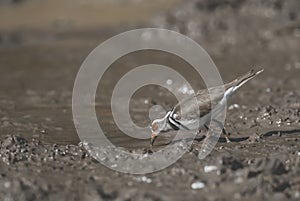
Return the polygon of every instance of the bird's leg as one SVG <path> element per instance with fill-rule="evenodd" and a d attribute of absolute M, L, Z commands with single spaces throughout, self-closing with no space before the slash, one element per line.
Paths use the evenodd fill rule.
<path fill-rule="evenodd" d="M 216 120 L 212 120 L 219 125 L 221 128 L 222 126 L 222 132 L 225 136 L 226 142 L 229 143 L 231 142 L 229 138 L 229 135 L 226 131 L 221 122 L 220 122 Z"/>
<path fill-rule="evenodd" d="M 202 130 L 201 126 L 197 131 L 196 134 L 196 135 L 201 134 Z M 207 125 L 204 125 L 204 127 L 206 130 L 207 132 L 209 130 Z"/>
<path fill-rule="evenodd" d="M 206 138 L 209 138 L 211 136 L 211 132 L 208 132 L 210 129 L 208 125 L 204 124 L 204 127 L 206 130 L 207 131 Z"/>
<path fill-rule="evenodd" d="M 222 131 L 225 136 L 226 142 L 229 143 L 232 141 L 229 139 L 229 135 L 223 127 Z"/>

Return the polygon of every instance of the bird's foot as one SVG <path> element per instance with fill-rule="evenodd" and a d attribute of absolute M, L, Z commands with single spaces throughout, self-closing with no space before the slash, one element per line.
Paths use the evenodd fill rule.
<path fill-rule="evenodd" d="M 229 139 L 229 135 L 225 135 L 226 142 L 229 143 L 232 141 Z"/>

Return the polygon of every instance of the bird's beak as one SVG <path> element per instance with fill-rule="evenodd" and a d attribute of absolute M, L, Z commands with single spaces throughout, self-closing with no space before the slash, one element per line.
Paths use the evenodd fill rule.
<path fill-rule="evenodd" d="M 151 136 L 150 146 L 152 147 L 154 143 L 156 138 L 157 138 L 157 135 L 153 133 Z"/>

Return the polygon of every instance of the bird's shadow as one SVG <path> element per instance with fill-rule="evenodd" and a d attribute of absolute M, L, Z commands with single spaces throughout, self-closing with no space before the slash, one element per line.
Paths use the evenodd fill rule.
<path fill-rule="evenodd" d="M 277 130 L 265 132 L 263 135 L 260 136 L 265 137 L 270 137 L 276 134 L 280 133 L 282 135 L 286 135 L 291 134 L 300 133 L 300 129 L 294 129 L 290 130 Z"/>
<path fill-rule="evenodd" d="M 202 141 L 207 137 L 203 136 L 201 137 L 190 138 L 180 139 L 172 140 L 169 142 L 163 145 L 177 144 L 176 143 L 182 142 L 180 141 L 184 140 L 185 142 L 189 142 L 193 141 L 200 142 Z M 239 138 L 230 138 L 231 142 L 241 142 L 246 140 L 250 138 L 248 137 L 241 137 Z M 219 143 L 226 143 L 226 139 L 224 137 L 220 137 L 218 140 Z M 214 138 L 217 139 L 217 137 Z"/>
<path fill-rule="evenodd" d="M 293 129 L 289 130 L 274 130 L 263 132 L 260 134 L 256 136 L 259 137 L 263 137 L 261 138 L 267 137 L 271 137 L 279 133 L 282 135 L 287 135 L 291 134 L 300 133 L 300 129 Z M 164 145 L 175 144 L 182 141 L 183 140 L 187 142 L 196 141 L 196 142 L 200 142 L 204 140 L 206 138 L 204 134 L 203 136 L 199 137 L 191 138 L 180 139 L 172 140 Z M 251 137 L 249 136 L 245 137 L 231 138 L 230 136 L 230 141 L 233 142 L 242 142 L 247 140 Z M 219 137 L 218 142 L 221 143 L 226 143 L 226 141 L 225 137 Z M 214 138 L 217 139 L 217 137 Z"/>

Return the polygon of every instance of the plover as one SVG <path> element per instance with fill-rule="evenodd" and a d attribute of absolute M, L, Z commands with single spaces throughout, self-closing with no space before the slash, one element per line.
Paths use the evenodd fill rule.
<path fill-rule="evenodd" d="M 208 89 L 204 89 L 199 91 L 192 97 L 183 100 L 173 107 L 172 111 L 168 111 L 164 117 L 160 119 L 156 119 L 152 122 L 151 127 L 152 134 L 151 137 L 150 146 L 152 147 L 156 138 L 160 133 L 169 131 L 170 130 L 177 130 L 181 129 L 186 130 L 194 130 L 193 126 L 197 125 L 199 127 L 195 128 L 199 130 L 203 127 L 209 129 L 207 125 L 211 120 L 211 115 L 212 111 L 218 108 L 222 108 L 226 103 L 228 98 L 239 88 L 257 75 L 263 72 L 263 69 L 255 73 L 254 70 L 252 70 L 245 74 L 239 77 L 233 81 L 228 83 L 223 86 L 216 87 Z M 229 138 L 225 130 L 222 125 L 223 133 L 227 142 L 230 142 Z M 184 104 L 185 109 L 183 114 L 180 113 L 180 109 Z M 197 105 L 191 103 L 196 101 Z M 198 122 L 201 121 L 201 123 Z"/>

